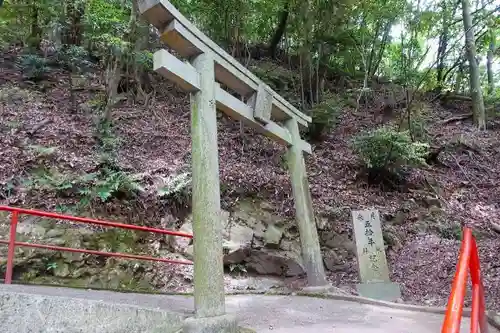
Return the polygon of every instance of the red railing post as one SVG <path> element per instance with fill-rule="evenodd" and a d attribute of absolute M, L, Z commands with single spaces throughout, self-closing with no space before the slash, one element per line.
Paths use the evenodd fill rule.
<path fill-rule="evenodd" d="M 480 262 L 476 242 L 471 229 L 464 227 L 463 232 L 463 237 L 456 274 L 452 284 L 452 288 L 446 311 L 445 318 L 442 328 L 442 333 L 459 333 L 466 288 L 468 273 L 470 273 L 472 285 L 472 306 L 470 322 L 471 333 L 484 333 L 488 333 L 488 325 L 486 315 L 486 311 L 484 291 L 480 269 Z"/>
<path fill-rule="evenodd" d="M 471 237 L 471 248 L 470 271 L 472 286 L 472 301 L 471 324 L 471 333 L 478 333 L 479 331 L 482 333 L 488 333 L 488 326 L 486 318 L 485 309 L 484 287 L 483 287 L 479 258 L 476 241 L 475 241 L 474 237 Z"/>
<path fill-rule="evenodd" d="M 12 213 L 10 229 L 10 235 L 8 249 L 7 264 L 5 278 L 5 284 L 11 284 L 12 280 L 14 261 L 15 250 L 16 234 L 18 219 L 18 212 L 14 211 Z"/>
<path fill-rule="evenodd" d="M 472 235 L 469 228 L 464 228 L 463 233 L 463 238 L 460 251 L 458 264 L 457 265 L 457 270 L 453 282 L 444 321 L 441 333 L 460 333 L 460 324 L 463 310 L 463 306 L 466 289 L 466 285 L 469 267 L 471 246 L 471 239 Z"/>

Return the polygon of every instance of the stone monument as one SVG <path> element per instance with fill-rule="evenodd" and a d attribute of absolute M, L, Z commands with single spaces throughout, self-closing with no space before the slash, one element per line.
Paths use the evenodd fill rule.
<path fill-rule="evenodd" d="M 396 283 L 391 283 L 389 276 L 389 271 L 385 253 L 384 243 L 379 214 L 378 210 L 363 210 L 359 211 L 352 211 L 352 215 L 353 221 L 357 252 L 359 271 L 361 283 L 356 286 L 357 291 L 361 296 L 388 301 L 394 301 L 401 297 L 400 286 Z"/>

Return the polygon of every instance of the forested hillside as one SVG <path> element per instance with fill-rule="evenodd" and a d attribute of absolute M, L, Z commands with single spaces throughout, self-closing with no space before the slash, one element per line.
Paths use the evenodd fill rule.
<path fill-rule="evenodd" d="M 358 282 L 351 218 L 351 209 L 377 208 L 381 213 L 392 280 L 401 284 L 404 302 L 445 305 L 456 265 L 462 225 L 471 225 L 478 240 L 489 307 L 500 308 L 500 262 L 498 258 L 500 235 L 500 2 L 488 0 L 399 0 L 379 1 L 357 0 L 223 0 L 177 0 L 171 2 L 211 38 L 294 105 L 312 117 L 313 123 L 304 134 L 314 148 L 306 160 L 324 261 L 332 283 L 341 287 Z M 33 208 L 190 231 L 190 121 L 188 96 L 153 71 L 152 54 L 162 46 L 159 32 L 142 21 L 133 0 L 3 0 L 0 15 L 0 204 Z M 229 282 L 257 274 L 282 277 L 289 288 L 303 283 L 299 245 L 290 184 L 284 160 L 285 149 L 221 113 L 218 125 L 222 205 L 229 218 L 225 243 Z M 66 258 L 38 250 L 18 253 L 16 278 L 27 281 L 97 287 L 174 290 L 190 289 L 191 270 L 156 266 L 140 270 L 114 261 L 84 256 Z M 36 227 L 25 220 L 22 237 L 105 250 L 151 253 L 178 258 L 192 257 L 192 245 L 163 238 L 104 233 L 100 230 L 77 231 L 76 226 L 57 232 L 58 223 Z M 0 238 L 6 238 L 9 219 L 0 214 Z M 6 265 L 1 251 L 0 275 Z"/>

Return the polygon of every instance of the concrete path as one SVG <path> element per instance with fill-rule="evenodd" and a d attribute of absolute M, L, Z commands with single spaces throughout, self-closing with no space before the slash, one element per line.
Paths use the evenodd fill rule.
<path fill-rule="evenodd" d="M 297 296 L 236 295 L 227 297 L 226 302 L 227 312 L 236 314 L 240 320 L 241 325 L 255 330 L 259 332 L 288 333 L 297 333 L 312 330 L 316 333 L 328 332 L 345 333 L 363 332 L 380 333 L 440 332 L 443 319 L 441 315 L 394 309 L 345 301 Z M 0 285 L 0 292 L 12 292 L 51 296 L 59 296 L 101 301 L 109 303 L 133 305 L 149 308 L 180 312 L 189 315 L 193 313 L 193 303 L 191 297 L 181 296 L 152 295 L 62 288 L 18 285 Z M 461 332 L 470 332 L 469 320 L 464 318 Z M 491 333 L 500 333 L 492 328 Z"/>

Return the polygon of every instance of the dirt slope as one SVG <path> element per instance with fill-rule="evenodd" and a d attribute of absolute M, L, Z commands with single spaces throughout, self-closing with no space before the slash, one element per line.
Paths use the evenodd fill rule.
<path fill-rule="evenodd" d="M 350 210 L 374 207 L 380 210 L 394 238 L 388 252 L 393 280 L 402 284 L 405 301 L 433 305 L 445 305 L 449 291 L 460 243 L 457 236 L 461 224 L 473 226 L 478 236 L 488 305 L 500 309 L 500 262 L 497 257 L 500 244 L 500 236 L 491 230 L 489 222 L 499 217 L 500 171 L 500 131 L 496 125 L 486 132 L 476 132 L 468 121 L 441 124 L 441 120 L 466 110 L 467 105 L 458 105 L 459 110 L 446 109 L 436 103 L 429 106 L 436 121 L 428 130 L 436 146 L 454 143 L 454 148 L 440 156 L 440 163 L 412 173 L 409 184 L 403 192 L 384 192 L 376 187 L 370 187 L 360 175 L 359 161 L 350 149 L 350 139 L 362 130 L 372 128 L 377 117 L 375 109 L 363 109 L 357 112 L 347 108 L 342 113 L 339 124 L 322 143 L 313 145 L 314 154 L 306 159 L 316 215 L 327 219 L 333 229 L 352 238 Z M 0 203 L 53 210 L 58 206 L 72 203 L 72 198 L 61 198 L 48 194 L 37 196 L 23 191 L 19 178 L 27 178 L 34 159 L 27 146 L 34 145 L 57 147 L 58 153 L 51 163 L 62 172 L 92 172 L 97 166 L 96 140 L 93 135 L 95 114 L 82 108 L 76 113 L 71 112 L 65 73 L 55 69 L 44 84 L 44 90 L 22 81 L 21 73 L 13 66 L 12 58 L 5 54 L 1 62 L 0 91 L 0 187 Z M 122 169 L 141 175 L 144 185 L 153 185 L 157 176 L 165 176 L 190 167 L 189 107 L 187 97 L 168 84 L 161 83 L 158 96 L 150 108 L 123 103 L 114 110 L 115 129 L 121 141 L 118 157 Z M 274 203 L 282 215 L 293 215 L 293 205 L 289 180 L 282 158 L 285 151 L 282 147 L 222 116 L 219 122 L 219 148 L 221 179 L 224 191 L 223 204 L 228 206 L 240 195 L 256 194 Z M 147 196 L 133 202 L 115 202 L 96 208 L 95 216 L 114 217 L 127 222 L 158 224 L 168 207 Z M 342 272 L 329 272 L 332 282 L 338 284 L 357 283 L 356 261 L 352 259 L 347 261 Z M 96 91 L 78 91 L 77 102 L 81 104 L 95 97 Z M 13 93 L 12 87 L 22 87 L 19 93 Z"/>

